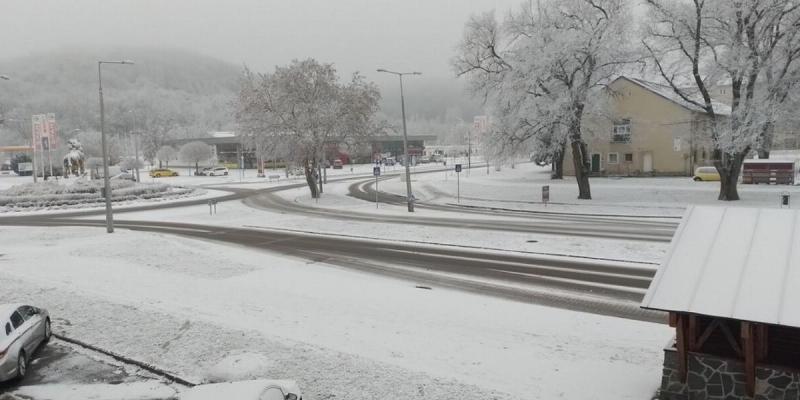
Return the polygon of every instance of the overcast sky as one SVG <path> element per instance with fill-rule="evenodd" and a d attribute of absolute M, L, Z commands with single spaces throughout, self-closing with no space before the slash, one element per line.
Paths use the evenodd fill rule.
<path fill-rule="evenodd" d="M 321 61 L 334 63 L 343 75 L 358 70 L 377 82 L 386 83 L 387 78 L 375 73 L 375 69 L 418 70 L 430 78 L 452 77 L 449 61 L 460 38 L 464 24 L 470 14 L 495 9 L 502 15 L 523 0 L 193 0 L 3 0 L 0 15 L 0 57 L 9 58 L 60 49 L 81 48 L 86 49 L 107 48 L 115 46 L 160 46 L 193 50 L 237 64 L 246 64 L 258 70 L 266 70 L 296 58 L 313 57 Z"/>

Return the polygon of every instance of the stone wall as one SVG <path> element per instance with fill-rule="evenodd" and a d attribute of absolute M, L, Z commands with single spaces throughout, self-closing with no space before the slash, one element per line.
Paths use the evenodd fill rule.
<path fill-rule="evenodd" d="M 690 353 L 688 357 L 688 378 L 686 384 L 681 383 L 678 371 L 678 358 L 676 349 L 671 346 L 665 349 L 662 382 L 659 396 L 660 400 L 751 400 L 745 393 L 745 383 L 744 364 L 740 361 L 701 354 Z M 785 370 L 763 366 L 758 366 L 756 373 L 756 388 L 754 400 L 800 400 L 800 371 Z"/>

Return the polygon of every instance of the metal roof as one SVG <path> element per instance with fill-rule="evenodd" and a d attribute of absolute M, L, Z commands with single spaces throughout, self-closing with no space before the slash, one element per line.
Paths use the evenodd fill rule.
<path fill-rule="evenodd" d="M 800 210 L 699 206 L 692 206 L 687 211 L 672 241 L 671 248 L 651 284 L 642 303 L 643 308 L 690 313 L 784 326 L 800 327 L 800 236 Z"/>
<path fill-rule="evenodd" d="M 705 110 L 693 103 L 685 100 L 680 96 L 669 86 L 636 78 L 632 78 L 624 76 L 619 76 L 615 81 L 622 79 L 629 81 L 672 102 L 690 111 L 704 114 Z M 730 106 L 722 102 L 712 99 L 711 103 L 714 109 L 716 115 L 730 116 L 732 111 Z M 692 89 L 687 89 L 686 92 L 691 94 L 691 99 L 700 104 L 704 103 L 703 98 L 696 93 L 692 95 Z"/>

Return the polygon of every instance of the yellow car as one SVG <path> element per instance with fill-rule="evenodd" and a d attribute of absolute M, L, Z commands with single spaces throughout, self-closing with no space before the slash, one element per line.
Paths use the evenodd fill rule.
<path fill-rule="evenodd" d="M 706 166 L 708 167 L 700 167 L 696 168 L 693 179 L 695 181 L 720 181 L 720 176 L 716 168 Z"/>
<path fill-rule="evenodd" d="M 169 169 L 163 168 L 159 168 L 161 169 L 155 169 L 150 171 L 149 175 L 155 178 L 159 177 L 178 176 L 178 172 Z"/>

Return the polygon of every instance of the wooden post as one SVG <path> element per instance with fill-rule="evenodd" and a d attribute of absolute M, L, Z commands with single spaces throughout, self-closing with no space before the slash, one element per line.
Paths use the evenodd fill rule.
<path fill-rule="evenodd" d="M 758 362 L 764 362 L 768 355 L 768 325 L 762 324 L 758 324 L 756 327 L 756 334 L 757 342 L 756 351 L 757 349 L 756 360 Z"/>
<path fill-rule="evenodd" d="M 753 397 L 755 390 L 755 374 L 756 370 L 755 349 L 755 341 L 753 325 L 752 323 L 743 321 L 741 327 L 741 335 L 743 342 L 743 347 L 745 370 L 745 374 L 746 392 L 748 396 Z"/>
<path fill-rule="evenodd" d="M 677 314 L 676 321 L 676 344 L 678 356 L 679 372 L 682 383 L 686 383 L 688 374 L 688 353 L 686 336 L 687 326 L 687 319 L 685 315 L 681 314 Z"/>
<path fill-rule="evenodd" d="M 688 341 L 687 339 L 688 350 L 693 352 L 698 351 L 698 344 L 697 342 L 698 336 L 697 334 L 698 326 L 697 316 L 691 314 L 688 319 Z"/>

